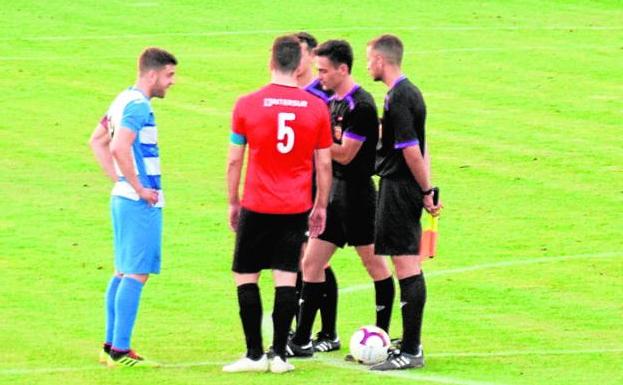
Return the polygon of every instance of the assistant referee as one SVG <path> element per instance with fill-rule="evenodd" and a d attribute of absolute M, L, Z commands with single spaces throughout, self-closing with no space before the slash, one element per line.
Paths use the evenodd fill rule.
<path fill-rule="evenodd" d="M 375 81 L 382 81 L 390 88 L 385 99 L 382 126 L 382 135 L 376 158 L 376 172 L 380 177 L 380 182 L 376 221 L 375 252 L 380 255 L 391 255 L 399 282 L 403 327 L 403 336 L 400 350 L 392 353 L 385 362 L 372 367 L 371 370 L 391 370 L 424 367 L 424 356 L 420 341 L 423 312 L 426 300 L 426 287 L 420 263 L 419 252 L 421 233 L 420 219 L 423 207 L 433 215 L 437 215 L 441 206 L 433 204 L 433 189 L 430 179 L 430 160 L 425 138 L 426 107 L 421 92 L 402 72 L 403 45 L 398 37 L 391 35 L 382 35 L 369 42 L 367 48 L 368 71 Z"/>

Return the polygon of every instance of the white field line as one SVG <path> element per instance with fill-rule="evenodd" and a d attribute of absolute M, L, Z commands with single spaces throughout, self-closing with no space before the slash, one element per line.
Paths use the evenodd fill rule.
<path fill-rule="evenodd" d="M 456 385 L 502 385 L 501 383 L 493 382 L 484 382 L 472 380 L 462 379 L 451 377 L 424 373 L 418 370 L 390 371 L 383 372 L 371 371 L 365 366 L 351 363 L 347 363 L 341 360 L 320 357 L 316 359 L 323 363 L 334 367 L 362 372 L 377 375 L 398 378 L 408 379 L 414 381 L 424 381 L 441 384 Z"/>
<path fill-rule="evenodd" d="M 438 276 L 450 275 L 479 270 L 512 266 L 554 262 L 577 259 L 608 258 L 622 256 L 621 252 L 603 252 L 605 253 L 584 254 L 565 256 L 544 257 L 483 264 L 460 268 L 435 271 L 426 274 L 428 278 Z M 426 355 L 429 357 L 490 357 L 524 355 L 556 355 L 581 354 L 623 353 L 623 349 L 609 348 L 605 349 L 569 350 L 540 350 L 493 352 L 460 352 L 432 353 Z M 0 369 L 0 376 L 59 373 L 68 372 L 74 372 L 103 369 L 105 367 L 92 365 L 94 366 L 59 368 L 33 368 L 11 369 Z M 403 372 L 395 373 L 391 376 L 403 377 L 423 380 L 445 384 L 487 385 L 487 383 L 455 379 L 439 376 L 434 376 L 430 378 L 419 375 L 413 378 L 409 372 Z M 180 368 L 202 366 L 222 366 L 226 362 L 210 361 L 195 362 L 168 364 L 162 368 Z M 340 289 L 341 294 L 350 293 L 367 289 L 371 289 L 371 284 L 361 284 Z M 350 369 L 358 368 L 357 364 L 352 366 L 335 359 L 322 358 L 321 361 L 333 366 L 345 367 Z M 266 314 L 263 319 L 262 326 L 265 337 L 272 333 L 271 320 L 270 315 Z"/>
<path fill-rule="evenodd" d="M 165 37 L 203 37 L 236 36 L 266 34 L 276 34 L 291 33 L 300 30 L 307 30 L 311 32 L 344 32 L 367 31 L 482 31 L 561 31 L 576 30 L 599 31 L 610 31 L 623 30 L 623 26 L 584 26 L 580 25 L 570 26 L 476 26 L 450 26 L 431 26 L 427 27 L 409 26 L 360 26 L 317 28 L 271 29 L 248 30 L 214 31 L 173 32 L 134 34 L 100 35 L 63 35 L 53 36 L 49 35 L 35 36 L 8 37 L 0 38 L 0 41 L 14 41 L 18 40 L 31 41 L 60 41 L 83 40 L 120 40 Z"/>
<path fill-rule="evenodd" d="M 14 376 L 27 375 L 48 374 L 86 371 L 106 369 L 106 367 L 101 365 L 91 365 L 89 366 L 80 367 L 76 367 L 42 368 L 32 368 L 10 369 L 0 369 L 0 376 Z"/>
<path fill-rule="evenodd" d="M 589 349 L 561 350 L 520 350 L 510 351 L 488 352 L 447 352 L 426 354 L 427 357 L 432 357 L 443 358 L 447 357 L 451 358 L 462 357 L 500 357 L 523 356 L 523 355 L 534 356 L 563 355 L 595 354 L 623 353 L 623 347 L 619 348 Z"/>
<path fill-rule="evenodd" d="M 425 278 L 429 278 L 450 275 L 465 273 L 482 270 L 506 267 L 556 262 L 569 260 L 623 257 L 623 252 L 604 252 L 600 253 L 582 254 L 563 256 L 539 257 L 524 259 L 496 262 L 482 264 L 457 268 L 434 271 L 425 273 Z M 373 286 L 372 282 L 359 284 L 338 289 L 340 295 L 367 290 L 372 290 Z M 272 321 L 268 315 L 263 318 L 262 325 L 267 335 L 272 337 L 272 329 L 270 328 Z"/>
<path fill-rule="evenodd" d="M 551 350 L 538 350 L 487 352 L 451 352 L 429 353 L 425 356 L 436 358 L 485 357 L 507 357 L 528 355 L 533 356 L 564 355 L 591 354 L 606 354 L 623 353 L 623 348 L 606 348 L 604 349 Z M 6 369 L 0 369 L 0 376 L 34 375 L 39 374 L 47 374 L 103 370 L 108 369 L 104 366 L 100 365 L 91 365 L 82 367 L 38 368 Z M 331 358 L 321 355 L 317 355 L 316 357 L 308 360 L 303 360 L 295 359 L 295 363 L 307 361 L 311 362 L 318 361 L 333 366 L 349 369 L 368 370 L 365 366 L 344 362 L 342 360 Z M 230 361 L 200 361 L 198 362 L 188 362 L 164 364 L 161 368 L 155 370 L 227 365 Z M 483 385 L 487 383 L 464 380 L 452 379 L 447 377 L 437 376 L 432 379 L 419 375 L 410 378 L 450 384 L 479 384 Z M 460 382 L 447 382 L 452 380 Z M 375 372 L 375 374 L 385 374 Z"/>
<path fill-rule="evenodd" d="M 604 258 L 623 257 L 623 252 L 605 252 L 601 253 L 581 254 L 575 255 L 544 257 L 538 257 L 526 259 L 515 260 L 487 263 L 477 265 L 428 272 L 424 273 L 426 278 L 458 274 L 487 269 L 536 264 L 557 262 L 561 261 L 581 259 L 595 259 Z M 373 288 L 371 281 L 370 283 L 355 285 L 340 289 L 340 294 L 344 294 Z"/>
<path fill-rule="evenodd" d="M 553 51 L 557 52 L 564 51 L 617 50 L 620 50 L 620 46 L 586 45 L 579 46 L 521 46 L 499 47 L 466 47 L 414 50 L 405 51 L 405 56 L 451 53 L 489 53 L 510 52 L 533 51 Z M 78 55 L 40 56 L 0 56 L 0 61 L 63 61 L 71 59 L 82 59 L 101 60 L 100 56 L 87 56 L 79 54 Z M 177 56 L 183 59 L 208 59 L 237 58 L 251 58 L 258 57 L 259 53 L 255 52 L 244 53 L 240 52 L 226 53 L 220 52 L 218 53 L 190 54 L 180 55 Z M 114 55 L 105 57 L 109 60 L 123 60 L 128 59 L 128 55 Z M 260 52 L 264 55 L 264 51 Z"/>
<path fill-rule="evenodd" d="M 173 369 L 180 368 L 198 367 L 209 366 L 223 366 L 232 362 L 230 361 L 203 361 L 199 362 L 195 362 L 177 363 L 163 364 L 162 369 L 171 368 L 175 368 Z"/>
<path fill-rule="evenodd" d="M 88 371 L 103 370 L 109 369 L 103 365 L 89 365 L 81 367 L 37 368 L 7 369 L 0 369 L 0 376 L 11 376 L 28 375 L 47 374 Z M 172 369 L 193 367 L 214 366 L 222 366 L 230 363 L 226 361 L 203 361 L 199 362 L 175 363 L 165 364 L 160 368 L 154 370 L 165 369 Z"/>
<path fill-rule="evenodd" d="M 159 6 L 159 3 L 155 2 L 139 2 L 137 3 L 131 3 L 127 4 L 127 6 L 134 7 L 154 7 Z"/>

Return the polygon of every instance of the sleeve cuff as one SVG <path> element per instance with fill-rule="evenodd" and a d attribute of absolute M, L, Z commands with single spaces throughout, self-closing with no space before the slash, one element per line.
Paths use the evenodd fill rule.
<path fill-rule="evenodd" d="M 345 134 L 344 132 L 344 136 L 349 138 L 355 140 L 362 142 L 365 142 L 367 138 L 364 136 L 358 135 L 352 132 L 348 131 Z"/>
<path fill-rule="evenodd" d="M 407 147 L 419 145 L 419 140 L 416 139 L 414 140 L 407 141 L 396 143 L 395 142 L 394 149 L 403 149 Z"/>

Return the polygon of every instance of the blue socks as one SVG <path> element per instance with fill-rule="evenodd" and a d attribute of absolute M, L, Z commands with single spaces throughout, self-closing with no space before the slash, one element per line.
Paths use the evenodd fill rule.
<path fill-rule="evenodd" d="M 130 341 L 132 332 L 138 311 L 141 293 L 144 285 L 136 279 L 124 277 L 121 281 L 117 289 L 114 306 L 114 316 L 115 318 L 113 331 L 112 348 L 118 351 L 126 351 L 130 349 Z"/>
<path fill-rule="evenodd" d="M 118 287 L 121 281 L 121 277 L 114 275 L 111 279 L 108 286 L 105 296 L 105 303 L 106 325 L 105 344 L 112 345 L 113 332 L 115 321 L 115 300 Z"/>

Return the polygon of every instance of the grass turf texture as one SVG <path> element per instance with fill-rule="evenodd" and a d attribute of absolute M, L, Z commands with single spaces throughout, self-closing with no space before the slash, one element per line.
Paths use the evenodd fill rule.
<path fill-rule="evenodd" d="M 406 45 L 404 71 L 423 90 L 429 113 L 427 125 L 435 183 L 441 186 L 445 204 L 438 258 L 426 265 L 429 294 L 424 326 L 427 368 L 382 377 L 386 384 L 521 384 L 622 383 L 623 351 L 622 263 L 623 193 L 621 122 L 623 118 L 622 26 L 623 12 L 617 1 L 407 2 L 342 1 L 337 3 L 291 2 L 157 2 L 15 1 L 0 11 L 0 48 L 2 104 L 0 111 L 0 245 L 0 383 L 23 384 L 239 384 L 375 383 L 380 377 L 340 361 L 345 350 L 308 361 L 293 361 L 298 370 L 286 375 L 222 375 L 221 365 L 237 358 L 244 348 L 230 268 L 233 237 L 226 225 L 224 160 L 228 144 L 230 110 L 237 96 L 263 85 L 268 79 L 266 67 L 271 40 L 281 32 L 308 30 L 320 39 L 346 38 L 354 45 L 355 57 L 354 77 L 381 102 L 386 88 L 370 80 L 365 71 L 365 42 L 384 31 L 398 33 Z M 133 342 L 138 351 L 173 366 L 158 370 L 112 371 L 97 367 L 96 354 L 103 335 L 102 296 L 112 268 L 108 197 L 110 189 L 85 144 L 91 131 L 118 91 L 133 83 L 135 58 L 143 47 L 154 44 L 171 50 L 180 59 L 178 82 L 163 101 L 154 101 L 160 136 L 166 196 L 163 275 L 151 279 L 144 293 Z M 337 325 L 344 343 L 356 327 L 373 321 L 373 290 L 353 251 L 341 251 L 332 262 L 342 289 Z M 265 315 L 272 309 L 271 279 L 262 278 Z M 400 334 L 400 316 L 396 305 L 391 335 Z"/>

